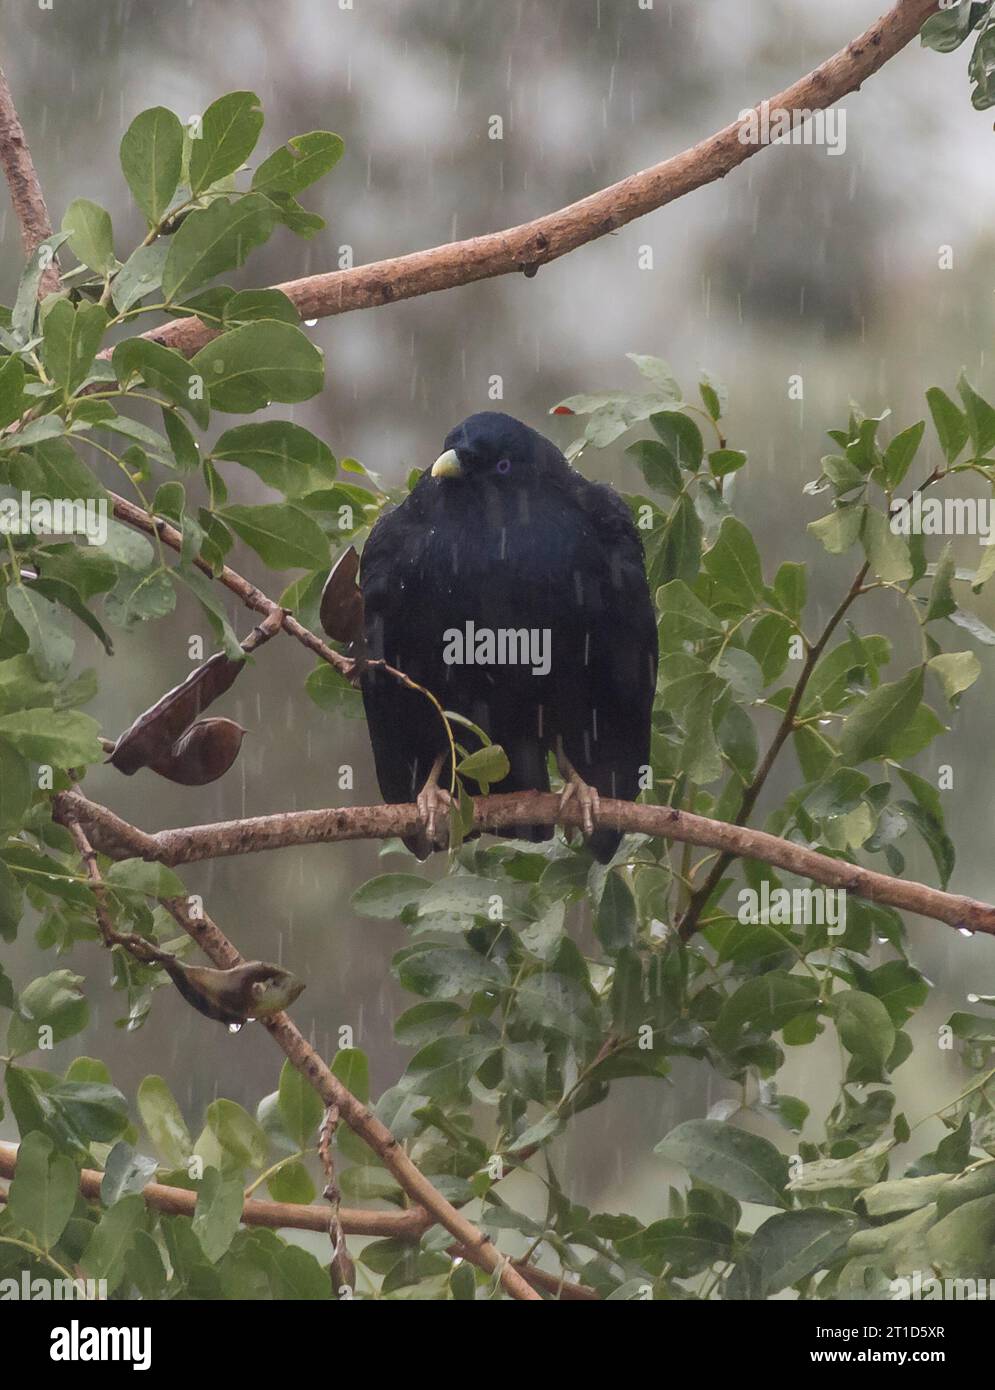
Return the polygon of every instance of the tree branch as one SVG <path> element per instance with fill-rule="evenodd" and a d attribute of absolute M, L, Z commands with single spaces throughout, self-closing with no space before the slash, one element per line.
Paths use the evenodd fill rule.
<path fill-rule="evenodd" d="M 399 1212 L 385 1212 L 343 1207 L 338 1212 L 345 1235 L 415 1241 L 420 1239 L 431 1222 L 419 1208 L 411 1207 Z M 241 1220 L 245 1226 L 309 1231 L 323 1234 L 328 1231 L 329 1212 L 324 1207 L 247 1198 L 243 1205 Z M 600 1297 L 593 1288 L 583 1284 L 565 1280 L 553 1273 L 538 1268 L 523 1260 L 511 1261 L 533 1287 L 568 1300 L 595 1300 Z M 141 1190 L 146 1206 L 165 1215 L 194 1216 L 198 1195 L 196 1191 L 151 1182 Z M 99 1201 L 104 1174 L 100 1170 L 82 1169 L 80 1176 L 80 1194 L 88 1200 Z M 0 1178 L 13 1179 L 16 1173 L 17 1145 L 0 1141 Z M 463 1246 L 449 1247 L 448 1253 L 454 1258 L 470 1259 L 470 1254 Z M 0 1192 L 0 1205 L 6 1195 Z"/>
<path fill-rule="evenodd" d="M 139 857 L 173 865 L 309 844 L 385 838 L 414 834 L 423 824 L 414 804 L 298 811 L 146 834 L 127 824 L 113 813 L 76 792 L 61 792 L 54 797 L 53 814 L 57 822 L 67 825 L 74 817 L 87 824 L 93 846 L 114 858 Z M 896 878 L 808 848 L 760 830 L 711 819 L 682 810 L 602 798 L 599 824 L 616 829 L 687 843 L 757 860 L 829 887 L 842 889 L 866 900 L 912 912 L 963 930 L 995 935 L 995 906 L 908 880 Z M 583 809 L 570 803 L 562 808 L 556 794 L 519 793 L 477 798 L 474 802 L 474 829 L 498 832 L 521 822 L 579 827 Z"/>
<path fill-rule="evenodd" d="M 14 210 L 18 220 L 25 254 L 29 257 L 41 242 L 52 235 L 52 228 L 33 161 L 6 77 L 0 69 L 0 160 L 9 189 Z M 43 271 L 39 287 L 40 296 L 60 290 L 58 267 L 54 264 Z"/>
<path fill-rule="evenodd" d="M 738 119 L 687 150 L 559 210 L 512 228 L 346 270 L 319 274 L 279 284 L 276 288 L 292 299 L 302 318 L 311 319 L 375 307 L 522 270 L 528 274 L 576 249 L 725 176 L 763 147 L 740 139 L 743 122 Z M 827 108 L 858 89 L 862 83 L 913 40 L 928 17 L 940 8 L 936 0 L 900 0 L 858 37 L 791 86 L 768 99 L 771 110 L 812 111 Z M 192 316 L 155 328 L 144 335 L 190 355 L 216 334 Z"/>

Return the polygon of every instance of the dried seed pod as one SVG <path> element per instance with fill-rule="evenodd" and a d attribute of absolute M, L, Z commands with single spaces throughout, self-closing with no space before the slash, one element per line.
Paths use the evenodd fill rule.
<path fill-rule="evenodd" d="M 339 558 L 331 570 L 322 592 L 319 614 L 323 629 L 333 640 L 350 643 L 361 639 L 363 634 L 364 614 L 363 595 L 357 583 L 359 568 L 359 556 L 354 546 L 350 545 Z"/>
<path fill-rule="evenodd" d="M 274 964 L 252 961 L 227 970 L 187 965 L 172 956 L 163 956 L 158 962 L 170 977 L 185 1000 L 204 1016 L 231 1025 L 239 1025 L 251 1020 L 267 1017 L 288 1007 L 305 988 L 304 982 L 290 972 Z"/>
<path fill-rule="evenodd" d="M 246 730 L 234 721 L 224 718 L 210 718 L 193 723 L 176 742 L 167 757 L 158 759 L 148 764 L 155 772 L 175 783 L 190 786 L 206 785 L 216 780 L 229 770 L 237 758 Z"/>
<path fill-rule="evenodd" d="M 223 653 L 217 653 L 137 718 L 129 729 L 120 736 L 108 761 L 124 774 L 131 775 L 141 768 L 169 758 L 176 742 L 187 728 L 215 699 L 228 690 L 245 664 L 245 660 L 232 659 Z"/>

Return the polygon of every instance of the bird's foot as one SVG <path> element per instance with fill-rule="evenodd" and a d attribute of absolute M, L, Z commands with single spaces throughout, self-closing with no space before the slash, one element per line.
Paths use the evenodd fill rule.
<path fill-rule="evenodd" d="M 417 797 L 416 805 L 424 827 L 425 838 L 429 845 L 442 847 L 447 837 L 436 834 L 439 822 L 448 825 L 448 816 L 453 803 L 452 797 L 448 791 L 440 787 L 433 775 L 426 783 Z"/>
<path fill-rule="evenodd" d="M 559 808 L 561 813 L 574 797 L 580 805 L 582 818 L 582 828 L 586 836 L 593 835 L 600 812 L 600 794 L 596 789 L 585 781 L 568 760 L 561 745 L 557 751 L 557 763 L 566 784 L 561 794 Z"/>

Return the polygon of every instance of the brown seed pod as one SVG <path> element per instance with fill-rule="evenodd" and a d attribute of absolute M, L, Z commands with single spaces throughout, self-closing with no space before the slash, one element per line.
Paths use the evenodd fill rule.
<path fill-rule="evenodd" d="M 274 964 L 252 961 L 227 970 L 187 965 L 172 956 L 163 956 L 158 962 L 170 977 L 185 1000 L 203 1016 L 231 1025 L 239 1025 L 251 1020 L 267 1017 L 288 1007 L 305 988 L 304 982 L 290 972 Z"/>
<path fill-rule="evenodd" d="M 216 780 L 229 770 L 237 758 L 246 730 L 234 721 L 224 718 L 210 718 L 197 721 L 188 728 L 176 742 L 167 757 L 158 759 L 149 764 L 152 770 L 171 781 L 182 785 L 195 786 L 205 785 Z"/>
<path fill-rule="evenodd" d="M 231 686 L 245 664 L 245 660 L 235 660 L 222 653 L 217 653 L 137 718 L 129 729 L 120 736 L 108 761 L 124 774 L 131 775 L 143 767 L 153 765 L 170 758 L 175 743 L 198 715 Z"/>
<path fill-rule="evenodd" d="M 364 616 L 363 595 L 357 583 L 359 568 L 359 554 L 351 544 L 341 555 L 331 570 L 322 592 L 319 614 L 323 629 L 333 640 L 348 643 L 360 640 L 363 634 Z"/>

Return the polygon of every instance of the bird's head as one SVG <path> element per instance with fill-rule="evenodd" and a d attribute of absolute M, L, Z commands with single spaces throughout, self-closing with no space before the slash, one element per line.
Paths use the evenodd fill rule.
<path fill-rule="evenodd" d="M 480 412 L 469 417 L 449 432 L 444 442 L 444 451 L 431 468 L 431 476 L 438 484 L 445 485 L 455 481 L 513 485 L 529 481 L 553 467 L 565 465 L 562 456 L 552 444 L 536 431 L 509 415 L 497 412 Z"/>

